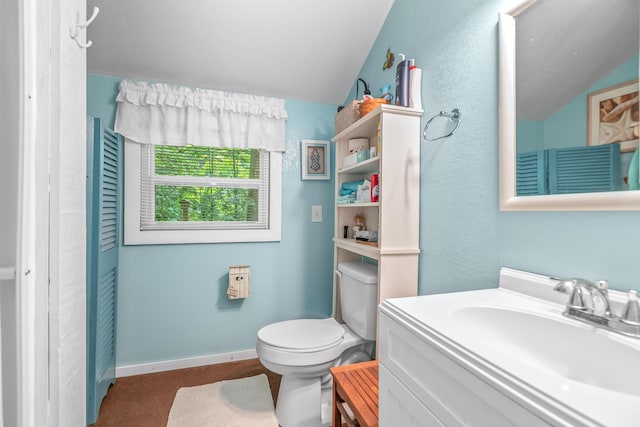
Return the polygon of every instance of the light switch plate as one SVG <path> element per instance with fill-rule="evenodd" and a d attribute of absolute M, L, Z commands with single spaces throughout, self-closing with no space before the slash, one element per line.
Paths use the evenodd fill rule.
<path fill-rule="evenodd" d="M 322 206 L 320 205 L 313 205 L 312 208 L 312 222 L 322 222 Z"/>

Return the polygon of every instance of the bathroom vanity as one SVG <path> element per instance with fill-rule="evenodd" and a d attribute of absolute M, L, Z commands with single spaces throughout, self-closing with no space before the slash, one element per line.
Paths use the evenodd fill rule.
<path fill-rule="evenodd" d="M 379 324 L 379 404 L 380 426 L 537 426 L 640 426 L 640 381 L 640 339 L 629 337 L 564 316 L 568 295 L 552 290 L 558 281 L 545 276 L 502 268 L 499 288 L 455 293 L 386 300 L 380 307 Z M 622 292 L 608 291 L 612 311 L 620 312 L 626 299 Z"/>

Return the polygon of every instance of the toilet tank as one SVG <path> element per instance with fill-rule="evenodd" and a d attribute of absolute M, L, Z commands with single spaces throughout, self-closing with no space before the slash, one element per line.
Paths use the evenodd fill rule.
<path fill-rule="evenodd" d="M 361 337 L 368 340 L 376 340 L 376 334 L 377 304 L 378 270 L 377 265 L 359 262 L 345 262 L 338 265 L 338 269 L 340 277 L 339 287 L 340 291 L 340 301 L 342 317 L 344 321 L 350 329 Z"/>

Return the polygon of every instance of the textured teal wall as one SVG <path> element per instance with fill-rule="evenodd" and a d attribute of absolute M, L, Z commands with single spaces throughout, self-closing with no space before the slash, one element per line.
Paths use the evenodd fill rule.
<path fill-rule="evenodd" d="M 453 0 L 445 2 L 428 2 L 421 0 L 396 0 L 359 76 L 371 83 L 374 94 L 383 85 L 394 81 L 394 70 L 382 71 L 387 47 L 395 53 L 403 52 L 423 69 L 423 126 L 430 117 L 442 110 L 462 109 L 463 120 L 458 132 L 450 138 L 422 144 L 421 158 L 420 293 L 425 294 L 495 287 L 501 265 L 559 276 L 580 276 L 593 279 L 602 278 L 610 280 L 612 287 L 620 289 L 640 288 L 640 264 L 637 252 L 640 239 L 640 212 L 499 212 L 498 200 L 498 13 L 514 6 L 517 1 L 481 0 Z M 347 99 L 354 99 L 354 90 Z"/>
<path fill-rule="evenodd" d="M 257 330 L 264 325 L 276 321 L 306 316 L 328 316 L 331 311 L 333 252 L 331 237 L 333 228 L 333 181 L 300 181 L 300 140 L 305 139 L 329 139 L 333 135 L 336 106 L 287 100 L 286 151 L 283 157 L 283 195 L 282 242 L 261 243 L 186 245 L 124 246 L 120 247 L 120 264 L 118 310 L 117 363 L 121 366 L 243 350 L 254 348 Z M 106 76 L 88 75 L 88 114 L 99 116 L 112 126 L 115 112 L 115 99 L 119 79 Z M 251 298 L 231 301 L 226 298 L 227 274 L 230 265 L 251 265 Z M 311 223 L 311 205 L 322 205 L 324 222 Z"/>
<path fill-rule="evenodd" d="M 525 153 L 531 151 L 542 149 L 544 148 L 544 121 L 526 120 L 518 120 L 516 129 L 517 153 Z"/>

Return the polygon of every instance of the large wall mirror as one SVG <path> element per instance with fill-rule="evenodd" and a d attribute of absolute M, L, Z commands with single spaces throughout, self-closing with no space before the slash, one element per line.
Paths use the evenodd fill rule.
<path fill-rule="evenodd" d="M 640 210 L 640 152 L 639 145 L 640 117 L 638 90 L 640 13 L 638 0 L 527 0 L 513 10 L 500 15 L 499 31 L 500 117 L 500 210 Z"/>

